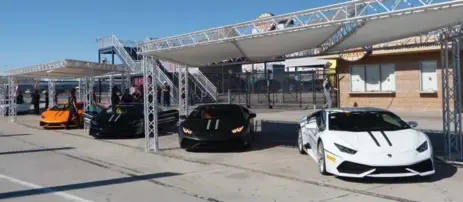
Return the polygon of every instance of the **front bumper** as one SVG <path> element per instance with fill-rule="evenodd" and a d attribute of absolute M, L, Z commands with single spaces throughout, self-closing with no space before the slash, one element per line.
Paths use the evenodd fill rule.
<path fill-rule="evenodd" d="M 46 129 L 61 129 L 65 128 L 66 124 L 66 122 L 52 122 L 40 121 L 39 126 Z M 69 126 L 70 127 L 74 128 L 79 127 L 75 122 L 74 120 Z"/>
<path fill-rule="evenodd" d="M 361 178 L 368 177 L 400 177 L 423 176 L 431 175 L 435 173 L 434 162 L 431 155 L 427 154 L 419 154 L 415 151 L 405 152 L 399 154 L 395 154 L 390 157 L 386 154 L 366 154 L 358 153 L 354 155 L 336 155 L 329 151 L 325 151 L 326 167 L 328 172 L 338 176 L 345 177 Z"/>
<path fill-rule="evenodd" d="M 237 135 L 212 136 L 208 137 L 199 137 L 192 135 L 181 135 L 179 139 L 181 148 L 188 149 L 199 149 L 206 148 L 204 149 L 212 148 L 210 149 L 217 148 L 227 148 L 242 147 L 246 145 L 250 141 L 251 141 L 247 134 L 239 134 Z"/>
<path fill-rule="evenodd" d="M 89 135 L 94 137 L 97 138 L 103 138 L 116 137 L 120 137 L 134 135 L 134 133 L 137 131 L 133 128 L 129 127 L 123 128 L 124 127 L 112 128 L 104 128 L 92 126 L 90 126 L 89 131 Z"/>

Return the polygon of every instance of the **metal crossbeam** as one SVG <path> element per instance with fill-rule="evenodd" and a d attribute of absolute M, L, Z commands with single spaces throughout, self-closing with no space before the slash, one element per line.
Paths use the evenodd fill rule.
<path fill-rule="evenodd" d="M 380 17 L 387 17 L 393 14 L 400 14 L 416 10 L 436 8 L 440 8 L 460 2 L 460 0 L 449 0 L 445 2 L 440 2 L 416 0 L 397 0 L 396 2 L 377 0 L 358 0 L 356 1 L 350 1 L 338 4 L 281 15 L 246 22 L 182 35 L 153 40 L 143 42 L 139 44 L 141 54 L 146 54 L 175 49 L 195 46 L 200 44 L 203 45 L 214 43 L 228 42 L 255 37 L 301 30 L 312 28 L 317 28 L 326 26 L 341 25 L 347 23 L 354 23 L 364 20 L 368 21 L 371 18 L 377 19 Z M 293 21 L 295 25 L 289 26 L 277 26 L 280 21 Z M 268 30 L 258 29 L 264 24 L 271 25 L 278 28 Z M 352 10 L 352 14 L 347 13 Z"/>
<path fill-rule="evenodd" d="M 144 122 L 145 144 L 145 152 L 156 152 L 159 150 L 158 133 L 157 122 L 158 124 L 157 115 L 157 109 L 158 105 L 156 93 L 157 93 L 155 81 L 155 73 L 154 69 L 157 68 L 156 66 L 155 58 L 151 56 L 144 56 L 142 62 L 143 66 L 144 96 Z"/>
<path fill-rule="evenodd" d="M 446 36 L 442 36 L 441 52 L 442 76 L 442 93 L 443 115 L 443 134 L 445 138 L 445 159 L 451 161 L 463 161 L 463 143 L 461 121 L 461 97 L 460 52 L 459 39 L 454 39 L 449 41 L 445 41 Z"/>

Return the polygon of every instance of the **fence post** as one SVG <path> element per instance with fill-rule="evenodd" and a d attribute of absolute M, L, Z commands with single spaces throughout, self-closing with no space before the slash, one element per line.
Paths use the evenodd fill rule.
<path fill-rule="evenodd" d="M 228 89 L 228 104 L 231 104 L 231 89 Z"/>

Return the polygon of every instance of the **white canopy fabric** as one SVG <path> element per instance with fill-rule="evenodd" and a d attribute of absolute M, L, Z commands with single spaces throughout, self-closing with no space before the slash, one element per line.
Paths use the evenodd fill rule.
<path fill-rule="evenodd" d="M 86 77 L 99 76 L 107 74 L 113 72 L 125 72 L 124 68 L 116 65 L 75 60 L 68 59 L 64 59 L 64 60 L 47 63 L 8 71 L 6 73 L 7 76 L 10 76 L 22 78 L 62 78 L 79 78 Z"/>
<path fill-rule="evenodd" d="M 347 36 L 338 43 L 333 43 L 330 51 L 341 51 L 410 37 L 447 27 L 463 22 L 463 0 L 444 0 L 426 3 L 419 1 L 422 5 L 402 9 L 397 5 L 389 5 L 393 2 L 401 2 L 403 1 L 371 0 L 357 0 L 326 7 L 304 11 L 268 18 L 267 21 L 259 19 L 254 21 L 177 36 L 153 40 L 139 44 L 140 50 L 139 54 L 152 56 L 192 66 L 205 66 L 211 63 L 236 58 L 245 57 L 254 63 L 272 61 L 276 57 L 310 49 L 317 48 L 337 33 L 343 25 L 363 21 L 364 25 L 359 27 L 353 34 Z M 297 21 L 306 16 L 316 16 L 322 16 L 321 20 L 313 22 L 309 21 L 279 29 L 263 32 L 254 32 L 258 24 L 276 22 L 285 18 Z M 241 28 L 247 26 L 252 28 L 252 33 L 244 34 Z M 366 9 L 365 13 L 358 12 L 359 5 L 363 5 Z M 208 39 L 195 40 L 194 37 L 203 35 Z M 355 16 L 348 15 L 349 10 L 355 10 Z M 378 5 L 373 9 L 369 9 L 374 4 Z M 215 39 L 209 33 L 215 33 Z M 345 13 L 342 17 L 337 13 Z M 233 33 L 223 35 L 219 33 Z M 324 11 L 334 11 L 329 13 Z"/>

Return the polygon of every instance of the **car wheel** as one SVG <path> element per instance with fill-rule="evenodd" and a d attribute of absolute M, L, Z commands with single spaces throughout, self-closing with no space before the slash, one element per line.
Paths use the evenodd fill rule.
<path fill-rule="evenodd" d="M 320 142 L 318 146 L 317 151 L 318 161 L 319 171 L 322 175 L 326 175 L 328 174 L 326 170 L 325 153 L 323 142 Z"/>
<path fill-rule="evenodd" d="M 300 154 L 307 154 L 303 147 L 304 147 L 303 144 L 302 133 L 302 129 L 299 129 L 298 142 L 298 149 Z"/>
<path fill-rule="evenodd" d="M 247 141 L 245 139 L 245 144 L 243 149 L 246 150 L 248 150 L 252 148 L 253 138 L 252 136 L 254 135 L 250 134 L 250 136 Z"/>

